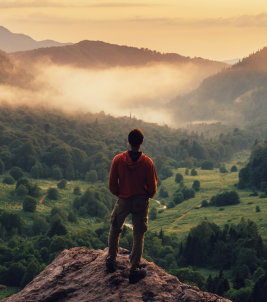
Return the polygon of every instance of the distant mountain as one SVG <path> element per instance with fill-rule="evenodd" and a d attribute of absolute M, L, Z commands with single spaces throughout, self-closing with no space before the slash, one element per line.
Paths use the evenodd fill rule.
<path fill-rule="evenodd" d="M 12 57 L 20 61 L 24 66 L 28 66 L 37 62 L 43 61 L 47 63 L 48 59 L 52 63 L 59 65 L 70 65 L 81 68 L 107 68 L 121 66 L 141 66 L 158 63 L 179 64 L 185 64 L 190 63 L 207 68 L 210 68 L 209 75 L 217 72 L 228 66 L 228 64 L 220 62 L 208 60 L 200 58 L 195 58 L 185 57 L 178 54 L 172 53 L 163 54 L 159 52 L 141 48 L 141 49 L 133 47 L 123 46 L 101 42 L 102 41 L 91 41 L 85 40 L 73 45 L 66 46 L 58 48 L 59 47 L 42 48 L 29 51 L 12 53 Z"/>
<path fill-rule="evenodd" d="M 232 65 L 237 63 L 241 60 L 238 58 L 235 59 L 227 60 L 222 61 L 222 62 Z"/>
<path fill-rule="evenodd" d="M 30 37 L 26 35 L 22 34 L 16 34 L 9 31 L 9 30 L 2 26 L 0 26 L 0 49 L 8 53 L 13 52 L 30 50 L 45 47 L 60 46 L 69 45 L 73 43 L 60 43 L 52 40 L 36 41 Z"/>
<path fill-rule="evenodd" d="M 18 67 L 13 63 L 8 58 L 7 54 L 2 51 L 0 51 L 0 85 L 2 84 L 12 86 L 17 86 L 23 88 L 31 88 L 31 85 L 34 78 L 33 76 L 29 74 L 24 70 Z"/>
<path fill-rule="evenodd" d="M 244 124 L 248 122 L 253 122 L 258 119 L 266 120 L 267 110 L 267 49 L 266 47 L 244 59 L 231 67 L 203 80 L 199 87 L 190 93 L 182 96 L 178 96 L 170 102 L 167 106 L 174 115 L 176 121 L 191 122 L 196 121 L 200 122 L 205 121 L 219 121 L 238 122 Z"/>

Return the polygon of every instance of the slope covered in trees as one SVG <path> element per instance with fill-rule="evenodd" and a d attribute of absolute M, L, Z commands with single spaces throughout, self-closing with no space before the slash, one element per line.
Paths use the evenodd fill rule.
<path fill-rule="evenodd" d="M 59 65 L 69 65 L 81 68 L 107 68 L 114 67 L 143 66 L 149 64 L 159 63 L 180 65 L 190 63 L 209 69 L 211 74 L 215 73 L 229 65 L 221 62 L 198 58 L 185 57 L 175 53 L 168 53 L 164 54 L 159 52 L 147 49 L 111 44 L 99 41 L 91 41 L 85 40 L 73 45 L 71 45 L 60 47 L 53 47 L 37 49 L 29 51 L 12 53 L 12 57 L 20 61 L 24 66 L 35 63 L 44 59 L 49 59 L 53 63 Z"/>
<path fill-rule="evenodd" d="M 249 122 L 253 122 L 257 119 L 263 120 L 267 112 L 266 96 L 267 86 L 267 49 L 266 47 L 244 59 L 231 67 L 205 79 L 197 89 L 186 95 L 178 96 L 167 105 L 172 110 L 174 110 L 176 119 L 186 121 L 190 120 L 195 121 L 209 121 L 216 120 L 234 123 L 244 124 Z"/>
<path fill-rule="evenodd" d="M 95 169 L 99 180 L 105 180 L 108 175 L 110 164 L 115 155 L 128 149 L 127 136 L 129 131 L 135 127 L 140 127 L 145 135 L 145 140 L 141 150 L 154 160 L 158 174 L 163 178 L 170 176 L 170 168 L 200 166 L 203 160 L 210 160 L 216 165 L 222 160 L 230 157 L 233 153 L 247 148 L 254 140 L 254 135 L 252 131 L 241 131 L 237 129 L 224 135 L 213 141 L 195 133 L 188 134 L 185 130 L 179 129 L 175 130 L 165 126 L 161 126 L 126 117 L 115 118 L 103 113 L 95 114 L 84 114 L 80 113 L 68 115 L 58 111 L 41 108 L 32 108 L 25 106 L 14 108 L 2 105 L 0 115 L 1 128 L 0 147 L 0 158 L 4 165 L 4 170 L 9 170 L 13 166 L 17 166 L 24 171 L 30 172 L 33 178 L 47 178 L 52 177 L 57 180 L 64 178 L 68 180 L 85 179 L 86 173 Z"/>
<path fill-rule="evenodd" d="M 0 85 L 2 84 L 12 86 L 16 86 L 24 88 L 29 88 L 33 79 L 33 75 L 32 77 L 31 75 L 26 73 L 26 71 L 18 67 L 13 63 L 10 60 L 5 52 L 1 51 L 0 52 Z"/>

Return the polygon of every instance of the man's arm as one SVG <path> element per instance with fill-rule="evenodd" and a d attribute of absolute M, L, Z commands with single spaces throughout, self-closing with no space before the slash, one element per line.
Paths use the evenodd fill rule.
<path fill-rule="evenodd" d="M 112 194 L 116 196 L 120 195 L 119 194 L 119 188 L 118 181 L 119 177 L 117 167 L 117 157 L 115 157 L 112 162 L 110 170 L 109 183 L 109 188 Z"/>
<path fill-rule="evenodd" d="M 147 186 L 146 188 L 148 192 L 150 198 L 154 197 L 155 193 L 156 195 L 157 188 L 157 184 L 158 180 L 155 167 L 152 161 L 149 159 L 147 167 Z"/>

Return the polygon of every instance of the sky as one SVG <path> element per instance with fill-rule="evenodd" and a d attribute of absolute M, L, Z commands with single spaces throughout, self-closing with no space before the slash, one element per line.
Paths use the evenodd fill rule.
<path fill-rule="evenodd" d="M 98 40 L 115 44 L 147 48 L 165 53 L 170 52 L 192 57 L 201 57 L 216 60 L 227 60 L 245 57 L 267 45 L 266 33 L 267 29 L 267 0 L 261 0 L 146 0 L 138 1 L 128 0 L 120 0 L 116 2 L 109 0 L 98 1 L 90 0 L 77 0 L 73 1 L 65 0 L 0 0 L 0 15 L 1 25 L 5 27 L 14 33 L 24 33 L 36 40 L 52 39 L 61 42 L 78 42 L 82 40 Z"/>

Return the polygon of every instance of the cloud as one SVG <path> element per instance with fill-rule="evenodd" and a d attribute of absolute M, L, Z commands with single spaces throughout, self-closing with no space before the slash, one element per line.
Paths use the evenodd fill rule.
<path fill-rule="evenodd" d="M 155 4 L 139 3 L 100 3 L 98 4 L 88 5 L 87 7 L 104 8 L 121 7 L 127 8 L 128 7 L 146 7 L 159 6 Z"/>
<path fill-rule="evenodd" d="M 36 0 L 32 1 L 0 1 L 0 8 L 33 8 L 52 7 L 68 7 L 71 5 L 67 5 L 65 4 L 56 2 L 52 2 L 48 0 Z"/>

